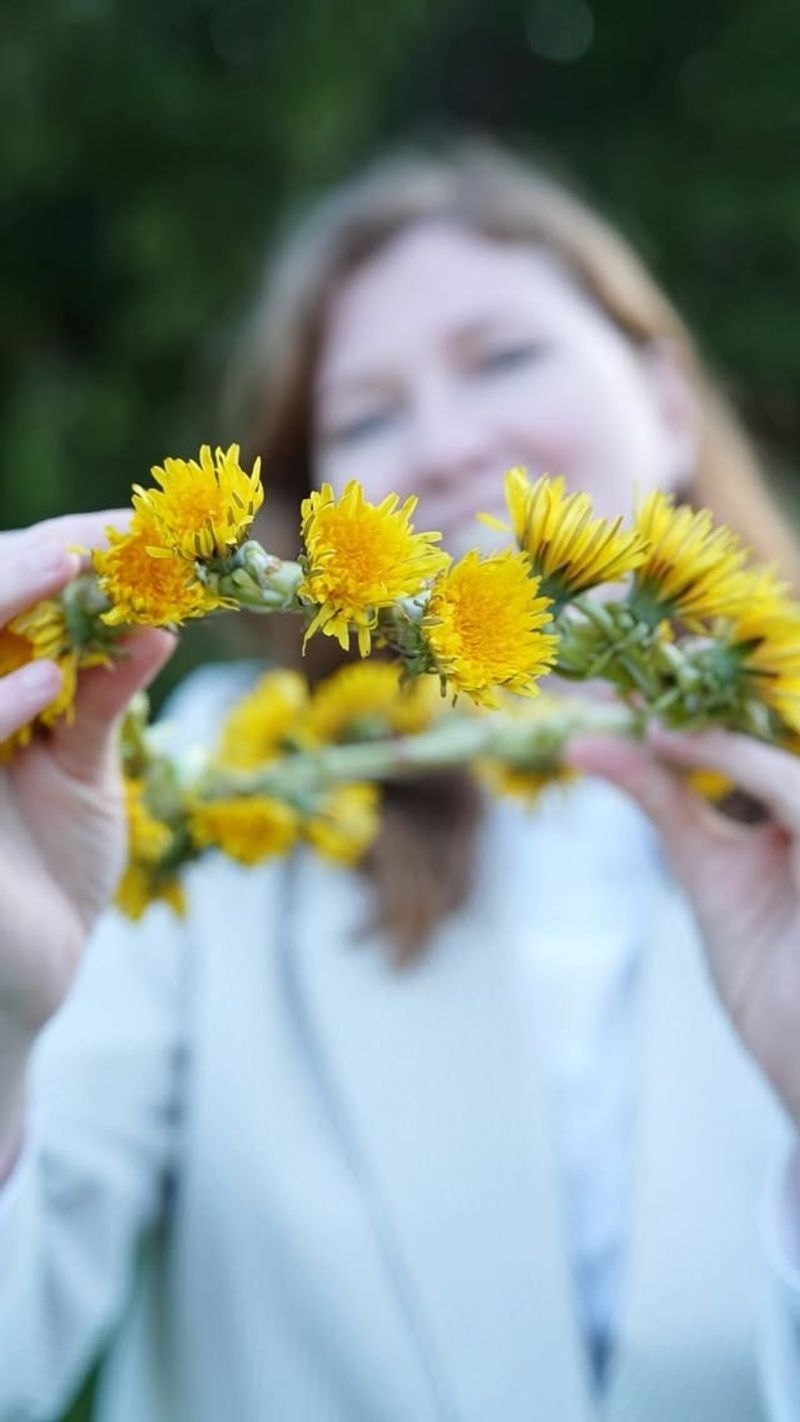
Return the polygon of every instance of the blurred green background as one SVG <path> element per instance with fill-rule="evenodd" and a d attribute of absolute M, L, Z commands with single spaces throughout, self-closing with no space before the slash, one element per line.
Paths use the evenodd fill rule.
<path fill-rule="evenodd" d="M 792 503 L 800 428 L 800 185 L 796 179 L 800 139 L 800 7 L 795 0 L 678 0 L 650 7 L 636 0 L 356 0 L 33 0 L 0 10 L 0 92 L 4 109 L 0 155 L 0 208 L 4 246 L 0 348 L 0 528 L 60 512 L 116 504 L 167 453 L 186 454 L 222 436 L 216 398 L 231 339 L 255 285 L 274 226 L 310 191 L 345 174 L 389 142 L 456 131 L 487 131 L 556 163 L 634 239 L 694 326 Z M 188 652 L 202 656 L 202 630 Z"/>
<path fill-rule="evenodd" d="M 114 503 L 167 452 L 186 453 L 218 435 L 214 399 L 231 332 L 253 289 L 276 218 L 318 185 L 341 176 L 388 141 L 460 128 L 487 130 L 555 160 L 632 235 L 694 324 L 771 458 L 791 467 L 800 423 L 800 342 L 795 334 L 800 295 L 799 85 L 800 9 L 795 0 L 672 0 L 668 6 L 643 6 L 640 0 L 402 0 L 336 5 L 323 0 L 36 0 L 1 9 L 0 90 L 5 108 L 0 174 L 3 237 L 0 437 L 3 465 L 0 525 L 13 525 L 57 511 Z"/>

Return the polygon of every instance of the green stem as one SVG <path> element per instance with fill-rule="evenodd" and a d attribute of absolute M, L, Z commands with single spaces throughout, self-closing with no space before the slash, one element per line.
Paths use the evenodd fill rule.
<path fill-rule="evenodd" d="M 255 612 L 300 611 L 305 610 L 298 599 L 298 590 L 305 574 L 299 562 L 288 560 L 282 560 L 268 553 L 255 540 L 250 540 L 239 549 L 220 571 L 211 568 L 203 574 L 203 580 L 224 596 L 229 597 L 241 606 Z"/>
<path fill-rule="evenodd" d="M 628 610 L 616 603 L 601 604 L 590 597 L 579 597 L 573 604 L 602 634 L 607 643 L 606 648 L 595 657 L 586 672 L 587 676 L 600 674 L 608 668 L 612 671 L 615 662 L 624 672 L 644 698 L 651 703 L 658 695 L 661 688 L 658 679 L 653 677 L 641 653 L 649 653 L 652 643 L 652 634 L 640 623 L 632 622 Z M 607 678 L 613 681 L 613 674 Z"/>
<path fill-rule="evenodd" d="M 110 610 L 111 604 L 108 598 L 101 590 L 97 576 L 91 571 L 80 575 L 65 586 L 60 594 L 70 644 L 77 649 L 88 646 L 111 647 L 121 636 L 124 629 L 111 627 L 102 621 L 102 614 Z"/>
<path fill-rule="evenodd" d="M 634 684 L 636 688 L 648 702 L 652 702 L 658 692 L 658 687 L 654 686 L 651 679 L 647 676 L 645 671 L 624 651 L 617 649 L 616 660 Z"/>
<path fill-rule="evenodd" d="M 487 757 L 517 763 L 538 753 L 552 756 L 554 740 L 565 743 L 569 735 L 583 729 L 620 734 L 635 733 L 639 719 L 636 712 L 618 703 L 591 705 L 576 702 L 575 710 L 560 705 L 551 717 L 539 719 L 528 727 L 518 719 L 499 715 L 447 719 L 418 735 L 368 743 L 328 746 L 318 751 L 293 755 L 255 772 L 213 771 L 204 782 L 204 793 L 213 798 L 226 795 L 260 793 L 290 799 L 312 787 L 357 781 L 402 779 L 431 769 L 443 769 Z"/>

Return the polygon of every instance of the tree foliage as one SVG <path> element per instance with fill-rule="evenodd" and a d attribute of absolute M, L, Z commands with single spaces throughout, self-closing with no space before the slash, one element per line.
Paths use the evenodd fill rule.
<path fill-rule="evenodd" d="M 704 0 L 649 7 L 627 0 L 589 9 L 589 0 L 391 1 L 379 10 L 361 0 L 344 7 L 316 0 L 35 0 L 31 6 L 6 7 L 0 22 L 4 142 L 0 154 L 3 230 L 0 438 L 4 471 L 0 520 L 5 526 L 62 509 L 116 502 L 155 460 L 216 436 L 213 400 L 229 332 L 253 288 L 275 220 L 310 189 L 342 175 L 384 144 L 455 127 L 491 131 L 554 160 L 629 231 L 686 310 L 762 436 L 787 460 L 797 433 L 800 348 L 793 329 L 800 290 L 800 190 L 793 179 L 800 109 L 792 62 L 800 35 L 800 10 L 789 0 Z"/>

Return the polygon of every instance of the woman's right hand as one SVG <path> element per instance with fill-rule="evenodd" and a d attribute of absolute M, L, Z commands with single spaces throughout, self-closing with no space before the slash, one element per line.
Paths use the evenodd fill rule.
<path fill-rule="evenodd" d="M 112 668 L 96 667 L 80 673 L 74 724 L 59 722 L 47 736 L 37 737 L 0 768 L 0 1022 L 32 1037 L 59 1006 L 68 991 L 90 930 L 113 894 L 124 866 L 126 847 L 125 809 L 116 737 L 119 720 L 132 695 L 151 680 L 173 650 L 174 638 L 166 632 L 149 628 L 132 633 L 126 640 L 126 657 Z M 57 518 L 25 530 L 0 534 L 0 627 L 42 598 L 53 594 L 80 570 L 80 557 L 67 551 L 70 545 L 104 546 L 106 526 L 125 527 L 130 511 Z M 0 742 L 16 731 L 53 700 L 61 681 L 55 663 L 41 660 L 0 678 Z"/>

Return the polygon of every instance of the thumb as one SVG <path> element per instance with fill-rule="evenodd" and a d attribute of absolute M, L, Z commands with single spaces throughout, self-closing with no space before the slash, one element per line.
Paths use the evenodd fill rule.
<path fill-rule="evenodd" d="M 98 666 L 80 672 L 75 702 L 75 718 L 71 726 L 61 721 L 54 730 L 52 740 L 53 749 L 62 768 L 78 779 L 91 780 L 103 766 L 115 745 L 118 724 L 133 695 L 151 682 L 169 658 L 176 645 L 176 638 L 162 629 L 142 628 L 120 643 L 125 655 L 110 667 Z"/>

